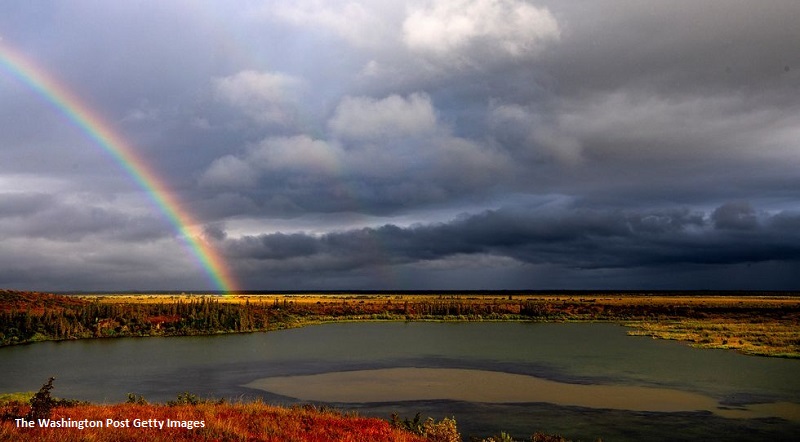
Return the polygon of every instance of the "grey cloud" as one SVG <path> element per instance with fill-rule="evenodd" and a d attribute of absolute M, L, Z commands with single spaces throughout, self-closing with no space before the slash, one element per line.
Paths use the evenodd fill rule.
<path fill-rule="evenodd" d="M 259 144 L 250 149 L 247 156 L 251 163 L 264 170 L 283 174 L 298 173 L 307 173 L 311 175 L 329 175 L 337 172 L 343 151 L 334 143 L 313 139 L 305 135 L 299 135 L 290 137 L 271 137 L 264 140 Z"/>
<path fill-rule="evenodd" d="M 770 219 L 773 226 L 778 229 L 785 230 L 789 232 L 796 230 L 800 230 L 800 213 L 795 211 L 796 212 L 788 211 L 782 211 L 775 215 Z"/>
<path fill-rule="evenodd" d="M 752 230 L 758 226 L 758 221 L 755 210 L 751 207 L 749 203 L 743 202 L 727 203 L 719 207 L 712 212 L 711 217 L 715 227 L 719 229 Z"/>
<path fill-rule="evenodd" d="M 52 195 L 28 194 L 5 195 L 0 205 L 0 236 L 7 239 L 17 237 L 74 242 L 80 241 L 89 236 L 100 236 L 111 240 L 127 242 L 142 241 L 150 241 L 172 235 L 166 221 L 147 216 L 127 214 L 119 211 L 89 204 L 85 202 L 73 202 L 63 201 Z"/>
<path fill-rule="evenodd" d="M 255 122 L 262 125 L 290 125 L 294 119 L 294 108 L 302 81 L 286 74 L 271 72 L 263 72 L 251 70 L 244 70 L 232 75 L 214 79 L 213 84 L 215 97 L 222 102 L 242 112 Z"/>
<path fill-rule="evenodd" d="M 302 28 L 323 29 L 341 38 L 354 46 L 371 48 L 380 45 L 382 41 L 391 38 L 392 14 L 398 8 L 403 6 L 394 2 L 348 2 L 343 4 L 317 1 L 313 0 L 283 1 L 267 5 L 263 9 L 256 11 L 255 15 L 280 20 Z"/>
<path fill-rule="evenodd" d="M 260 260 L 279 260 L 302 256 L 307 256 L 315 254 L 321 249 L 316 239 L 310 236 L 303 234 L 288 234 L 277 233 L 258 237 L 246 237 L 236 240 L 236 248 L 232 252 L 234 256 Z"/>
<path fill-rule="evenodd" d="M 87 237 L 78 242 L 44 238 L 17 238 L 3 240 L 3 252 L 0 256 L 0 278 L 4 286 L 29 290 L 57 291 L 62 290 L 96 290 L 109 291 L 132 290 L 203 290 L 206 284 L 202 272 L 186 254 L 184 247 L 177 247 L 172 239 L 151 241 L 115 242 L 102 238 Z"/>
<path fill-rule="evenodd" d="M 204 186 L 223 187 L 229 187 L 233 188 L 240 187 L 249 187 L 255 184 L 257 173 L 252 166 L 242 159 L 232 155 L 227 155 L 213 161 L 208 168 L 199 179 L 200 184 Z"/>
<path fill-rule="evenodd" d="M 330 139 L 315 139 L 307 135 L 271 136 L 249 146 L 241 154 L 224 156 L 212 162 L 200 177 L 200 183 L 208 188 L 235 189 L 258 206 L 263 213 L 285 216 L 285 210 L 329 212 L 355 210 L 371 213 L 382 213 L 449 200 L 459 194 L 481 194 L 488 191 L 514 168 L 508 157 L 490 144 L 454 136 L 448 127 L 437 122 L 436 111 L 426 94 L 412 94 L 406 98 L 395 96 L 378 99 L 344 97 L 328 122 L 332 133 Z"/>
<path fill-rule="evenodd" d="M 796 158 L 791 137 L 800 123 L 792 113 L 770 107 L 753 107 L 749 101 L 733 96 L 700 97 L 678 94 L 666 96 L 626 91 L 607 94 L 593 94 L 573 100 L 565 99 L 550 105 L 491 102 L 487 119 L 489 133 L 514 158 L 539 171 L 536 188 L 565 193 L 579 193 L 589 198 L 615 196 L 628 201 L 657 198 L 694 204 L 693 198 L 744 199 L 765 197 L 771 186 L 765 183 L 795 181 Z"/>
<path fill-rule="evenodd" d="M 800 236 L 777 229 L 772 221 L 787 216 L 779 214 L 765 220 L 766 229 L 727 232 L 717 229 L 719 214 L 733 207 L 729 204 L 716 209 L 709 217 L 701 212 L 684 209 L 626 211 L 577 208 L 545 212 L 527 208 L 505 208 L 462 217 L 446 223 L 419 225 L 404 228 L 392 225 L 317 235 L 276 233 L 225 240 L 222 245 L 233 259 L 259 262 L 255 266 L 263 271 L 300 272 L 352 271 L 377 266 L 400 266 L 426 262 L 446 261 L 462 256 L 496 256 L 531 265 L 546 265 L 569 269 L 627 269 L 632 272 L 661 268 L 665 271 L 677 271 L 686 266 L 725 266 L 763 262 L 785 262 L 796 266 L 800 256 Z"/>
<path fill-rule="evenodd" d="M 335 136 L 359 139 L 371 139 L 378 140 L 387 137 L 416 137 L 428 134 L 434 131 L 437 125 L 435 111 L 432 105 L 430 97 L 426 94 L 414 93 L 406 99 L 397 95 L 392 95 L 380 100 L 376 100 L 365 97 L 346 97 L 340 102 L 328 124 Z"/>
<path fill-rule="evenodd" d="M 41 211 L 54 203 L 54 199 L 52 195 L 37 193 L 29 193 L 15 192 L 13 193 L 0 193 L 0 219 L 8 217 L 24 217 Z"/>
<path fill-rule="evenodd" d="M 549 115 L 526 106 L 494 102 L 490 103 L 487 117 L 489 129 L 497 141 L 504 145 L 513 156 L 527 163 L 556 162 L 567 164 L 574 164 L 580 161 L 583 153 L 583 140 L 575 133 L 565 128 L 560 114 Z"/>
<path fill-rule="evenodd" d="M 218 241 L 224 240 L 227 236 L 224 226 L 218 223 L 215 223 L 204 226 L 203 231 L 203 237 Z"/>
<path fill-rule="evenodd" d="M 475 1 L 432 1 L 425 7 L 411 7 L 403 23 L 403 41 L 411 50 L 432 53 L 439 60 L 448 60 L 457 62 L 466 58 L 468 63 L 478 63 L 477 55 L 487 56 L 491 57 L 499 52 L 515 57 L 523 56 L 538 52 L 542 45 L 559 38 L 560 30 L 556 19 L 546 8 L 538 8 L 526 2 L 517 0 L 504 0 L 498 1 L 479 0 Z M 472 55 L 466 54 L 479 48 L 480 53 Z"/>
<path fill-rule="evenodd" d="M 587 3 L 581 2 L 547 2 L 565 29 L 557 51 L 552 52 L 547 67 L 561 95 L 579 94 L 588 90 L 645 89 L 655 88 L 663 93 L 678 90 L 700 95 L 734 91 L 759 94 L 790 87 L 784 67 L 799 62 L 794 46 L 800 35 L 792 17 L 797 16 L 796 2 L 785 0 L 756 5 L 744 0 L 729 1 L 709 0 L 699 2 L 688 0 L 659 3 L 634 3 L 612 0 Z"/>
<path fill-rule="evenodd" d="M 435 106 L 438 125 L 448 125 L 460 140 L 482 148 L 488 168 L 470 167 L 456 178 L 494 176 L 477 186 L 437 186 L 434 178 L 432 189 L 440 188 L 438 199 L 408 197 L 406 208 L 450 198 L 484 196 L 486 186 L 524 192 L 573 194 L 596 199 L 617 198 L 630 204 L 653 197 L 696 205 L 703 198 L 720 200 L 762 196 L 768 174 L 784 182 L 794 176 L 792 164 L 798 111 L 795 101 L 784 99 L 791 80 L 781 64 L 779 77 L 742 76 L 759 84 L 755 87 L 724 81 L 704 72 L 712 68 L 707 56 L 721 53 L 740 60 L 753 59 L 749 51 L 786 53 L 796 31 L 786 19 L 788 1 L 755 8 L 743 2 L 723 3 L 714 1 L 642 6 L 609 1 L 589 4 L 511 2 L 492 3 L 475 2 L 473 8 L 531 8 L 551 15 L 557 23 L 559 39 L 548 40 L 548 50 L 533 59 L 513 57 L 498 64 L 490 57 L 479 57 L 477 68 L 435 67 L 436 75 L 427 71 L 413 52 L 390 51 L 396 63 L 365 47 L 356 51 L 367 58 L 368 75 L 362 77 L 363 85 L 347 83 L 347 88 L 373 91 L 372 98 L 346 98 L 330 111 L 327 123 L 334 135 L 352 135 L 381 114 L 376 106 L 394 96 L 409 103 L 415 91 L 423 91 Z M 353 160 L 346 175 L 355 177 L 348 185 L 357 200 L 362 194 L 380 196 L 384 183 L 387 190 L 421 186 L 382 181 L 375 178 L 412 170 L 408 177 L 423 176 L 432 156 L 424 150 L 431 140 L 408 134 L 402 144 L 374 146 L 343 145 Z M 444 14 L 448 7 L 435 2 L 403 11 L 382 5 L 356 4 L 351 12 L 334 6 L 324 8 L 315 19 L 332 20 L 363 10 L 387 23 L 388 33 L 401 31 L 387 14 L 401 14 L 404 20 L 414 11 L 433 20 L 437 33 L 460 13 Z M 463 37 L 464 45 L 474 40 L 500 38 L 488 31 L 494 28 L 485 22 Z M 388 128 L 400 131 L 402 120 L 370 125 L 373 136 Z M 462 10 L 466 22 L 491 21 L 496 14 L 473 16 Z M 363 111 L 343 112 L 349 99 Z M 747 17 L 757 17 L 763 23 L 776 23 L 774 28 L 755 24 Z M 367 197 L 362 206 L 374 207 L 376 198 Z M 486 148 L 488 136 L 501 149 Z M 358 178 L 359 170 L 372 178 L 368 183 Z M 308 26 L 309 20 L 293 20 L 295 26 Z M 297 17 L 311 14 L 307 3 Z M 308 200 L 300 205 L 310 209 L 316 205 Z M 396 43 L 388 38 L 380 41 L 390 47 Z M 778 107 L 772 106 L 777 97 L 784 97 Z M 445 175 L 456 167 L 437 170 Z M 458 41 L 447 47 L 461 50 Z M 401 207 L 387 201 L 382 207 Z M 396 89 L 405 90 L 408 95 L 397 95 Z M 480 36 L 481 25 L 489 34 Z"/>

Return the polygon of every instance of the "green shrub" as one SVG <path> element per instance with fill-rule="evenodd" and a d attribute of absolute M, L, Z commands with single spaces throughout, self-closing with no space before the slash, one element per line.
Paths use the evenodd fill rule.
<path fill-rule="evenodd" d="M 463 440 L 457 430 L 456 422 L 454 418 L 444 418 L 438 422 L 434 421 L 434 419 L 429 417 L 423 424 L 423 434 L 430 442 L 460 442 Z"/>
<path fill-rule="evenodd" d="M 167 404 L 168 406 L 189 405 L 197 405 L 206 402 L 196 395 L 188 392 L 184 392 L 177 395 L 177 399 L 174 401 L 168 401 Z"/>
<path fill-rule="evenodd" d="M 492 436 L 488 438 L 482 440 L 481 442 L 515 442 L 515 441 L 508 433 L 502 432 L 498 435 Z"/>
<path fill-rule="evenodd" d="M 134 394 L 135 393 L 128 393 L 126 403 L 131 404 L 143 405 L 147 405 L 148 403 L 144 398 L 143 396 Z"/>
<path fill-rule="evenodd" d="M 47 382 L 40 389 L 30 400 L 31 408 L 26 417 L 27 420 L 34 420 L 46 418 L 49 418 L 53 407 L 55 406 L 55 400 L 51 397 L 50 392 L 53 388 L 54 377 L 50 377 Z"/>
<path fill-rule="evenodd" d="M 426 437 L 430 442 L 460 442 L 463 440 L 457 430 L 456 422 L 454 418 L 445 418 L 438 422 L 429 416 L 425 421 L 422 421 L 420 412 L 411 420 L 407 418 L 401 420 L 396 414 L 391 414 L 391 423 L 393 427 L 405 430 L 418 435 Z"/>

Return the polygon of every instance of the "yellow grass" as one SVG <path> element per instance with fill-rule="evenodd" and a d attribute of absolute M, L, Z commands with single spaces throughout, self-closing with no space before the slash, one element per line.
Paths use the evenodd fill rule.
<path fill-rule="evenodd" d="M 665 322 L 639 322 L 627 324 L 635 328 L 629 335 L 650 336 L 655 338 L 685 341 L 696 347 L 709 348 L 734 349 L 746 354 L 756 355 L 800 358 L 800 327 L 794 320 L 785 322 L 773 320 L 761 322 L 744 322 L 738 320 L 722 319 L 691 320 L 687 319 Z"/>

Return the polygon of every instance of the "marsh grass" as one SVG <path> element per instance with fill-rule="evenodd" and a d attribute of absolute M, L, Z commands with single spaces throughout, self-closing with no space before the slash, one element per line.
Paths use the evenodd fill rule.
<path fill-rule="evenodd" d="M 20 392 L 4 393 L 0 393 L 0 405 L 5 404 L 11 402 L 23 402 L 21 403 L 29 402 L 32 397 L 34 396 L 35 392 L 31 391 L 32 392 Z"/>
<path fill-rule="evenodd" d="M 746 354 L 764 356 L 800 358 L 800 324 L 794 321 L 767 320 L 756 322 L 743 321 L 736 318 L 717 318 L 713 319 L 684 319 L 672 321 L 656 322 L 647 321 L 627 323 L 626 325 L 636 328 L 627 334 L 634 336 L 651 336 L 655 338 L 683 341 L 699 348 L 733 349 Z"/>

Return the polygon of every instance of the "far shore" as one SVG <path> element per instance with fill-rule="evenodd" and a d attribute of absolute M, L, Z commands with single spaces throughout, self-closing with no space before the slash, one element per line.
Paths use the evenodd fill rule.
<path fill-rule="evenodd" d="M 277 330 L 327 322 L 352 321 L 518 321 L 541 322 L 615 322 L 631 327 L 629 334 L 682 341 L 697 347 L 731 349 L 748 355 L 800 358 L 800 294 L 765 292 L 640 292 L 504 292 L 472 291 L 458 292 L 299 293 L 227 294 L 167 293 L 96 293 L 60 295 L 0 290 L 0 318 L 2 346 L 42 341 L 93 338 L 202 335 Z"/>

